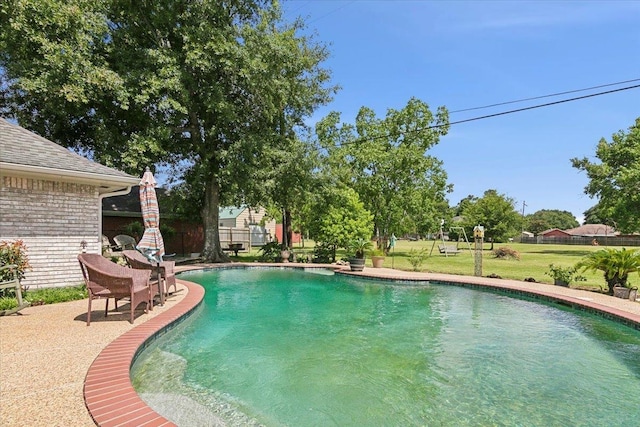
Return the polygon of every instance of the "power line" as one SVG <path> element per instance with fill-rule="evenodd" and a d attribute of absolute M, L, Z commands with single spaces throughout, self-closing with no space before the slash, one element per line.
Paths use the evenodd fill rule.
<path fill-rule="evenodd" d="M 355 0 L 352 0 L 330 11 L 325 14 L 318 17 L 307 22 L 308 25 L 318 21 L 338 11 L 351 4 L 355 2 Z"/>
<path fill-rule="evenodd" d="M 567 91 L 559 92 L 551 94 L 509 101 L 498 103 L 477 107 L 455 110 L 449 112 L 450 114 L 455 113 L 489 108 L 497 106 L 512 104 L 527 101 L 546 98 L 552 97 L 591 90 L 606 87 L 615 86 L 628 83 L 640 81 L 640 78 L 618 82 L 600 85 L 586 88 Z"/>
<path fill-rule="evenodd" d="M 405 134 L 411 134 L 437 128 L 474 121 L 520 112 L 574 101 L 628 90 L 638 88 L 640 88 L 640 84 L 596 93 L 572 98 L 565 99 L 547 103 L 496 113 L 447 123 L 433 125 L 423 128 L 405 132 Z M 338 146 L 339 147 L 352 144 L 373 141 L 381 139 L 386 139 L 390 137 L 390 135 L 383 135 L 364 139 L 357 139 L 351 142 L 346 142 Z"/>
<path fill-rule="evenodd" d="M 583 99 L 632 89 L 640 87 L 640 84 L 622 88 L 620 88 L 602 92 L 556 101 L 517 109 L 478 117 L 451 122 L 448 124 L 451 125 L 474 121 L 494 117 L 529 110 L 540 108 Z M 430 126 L 425 129 L 436 128 L 446 126 L 443 124 L 439 124 L 437 125 Z"/>

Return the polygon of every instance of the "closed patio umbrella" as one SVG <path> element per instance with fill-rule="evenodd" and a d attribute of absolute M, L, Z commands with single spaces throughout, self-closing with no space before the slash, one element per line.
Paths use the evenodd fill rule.
<path fill-rule="evenodd" d="M 164 306 L 164 291 L 162 288 L 160 280 L 160 265 L 164 251 L 164 242 L 159 227 L 160 213 L 155 189 L 156 181 L 148 166 L 139 184 L 140 188 L 139 191 L 141 207 L 141 211 L 145 227 L 144 233 L 140 241 L 137 245 L 137 249 L 148 257 L 150 261 L 157 263 L 157 269 L 156 274 L 160 296 L 160 303 Z"/>
<path fill-rule="evenodd" d="M 148 256 L 153 256 L 156 261 L 160 262 L 164 253 L 164 242 L 159 227 L 160 216 L 157 198 L 155 188 L 156 183 L 152 171 L 147 167 L 140 183 L 140 196 L 141 210 L 145 228 L 144 233 L 136 248 Z"/>

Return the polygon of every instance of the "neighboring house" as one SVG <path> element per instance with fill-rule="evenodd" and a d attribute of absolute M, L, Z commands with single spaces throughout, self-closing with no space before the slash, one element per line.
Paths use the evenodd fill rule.
<path fill-rule="evenodd" d="M 219 223 L 221 244 L 225 246 L 232 241 L 245 242 L 248 248 L 250 242 L 253 246 L 263 245 L 267 240 L 269 235 L 274 236 L 276 228 L 274 220 L 265 221 L 264 227 L 259 226 L 266 214 L 265 208 L 256 209 L 243 206 L 241 207 L 220 207 L 219 212 Z M 103 233 L 112 240 L 115 235 L 126 233 L 125 228 L 132 222 L 142 222 L 142 218 L 138 193 L 138 186 L 134 186 L 129 194 L 105 198 L 102 203 L 103 227 Z M 201 252 L 204 245 L 204 232 L 201 223 L 192 223 L 174 218 L 168 213 L 164 212 L 160 207 L 161 228 L 167 226 L 173 228 L 175 233 L 172 238 L 164 237 L 166 253 L 188 254 Z M 166 195 L 166 191 L 161 188 L 156 188 L 159 205 L 162 206 L 162 200 Z M 231 229 L 241 229 L 239 233 L 233 233 Z"/>
<path fill-rule="evenodd" d="M 219 212 L 220 240 L 222 245 L 235 241 L 245 241 L 253 246 L 260 246 L 271 240 L 276 234 L 276 225 L 275 220 L 265 218 L 267 211 L 263 208 L 253 208 L 246 206 L 238 207 L 220 207 Z M 249 237 L 243 234 L 234 234 L 233 229 L 249 229 Z M 228 227 L 231 230 L 223 230 Z"/>
<path fill-rule="evenodd" d="M 569 238 L 572 236 L 568 232 L 561 230 L 557 228 L 552 228 L 554 229 L 549 229 L 544 231 L 539 234 L 542 238 Z"/>
<path fill-rule="evenodd" d="M 260 225 L 266 215 L 266 210 L 263 208 L 253 208 L 246 206 L 242 206 L 238 207 L 221 207 L 219 210 L 219 226 L 222 227 L 243 228 L 247 228 L 252 225 Z M 275 231 L 275 220 L 265 220 L 264 227 L 273 234 Z"/>
<path fill-rule="evenodd" d="M 47 287 L 77 285 L 83 280 L 76 256 L 82 251 L 82 242 L 86 242 L 86 252 L 101 253 L 101 202 L 104 197 L 129 193 L 132 186 L 138 184 L 141 178 L 98 164 L 72 152 L 61 146 L 0 118 L 0 240 L 8 241 L 23 240 L 27 248 L 27 255 L 32 268 L 26 272 L 22 285 Z"/>
<path fill-rule="evenodd" d="M 556 228 L 548 230 L 546 230 L 538 235 L 544 238 L 550 238 L 554 237 L 558 238 L 587 237 L 591 238 L 596 237 L 612 237 L 618 234 L 613 227 L 602 224 L 586 224 L 575 228 L 564 230 L 560 230 Z"/>
<path fill-rule="evenodd" d="M 614 228 L 608 225 L 600 224 L 587 224 L 574 228 L 566 230 L 564 231 L 572 236 L 579 237 L 610 237 L 618 235 L 618 234 Z"/>

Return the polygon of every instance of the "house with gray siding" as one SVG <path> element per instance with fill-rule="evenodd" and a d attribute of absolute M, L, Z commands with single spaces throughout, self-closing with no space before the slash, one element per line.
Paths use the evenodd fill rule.
<path fill-rule="evenodd" d="M 132 186 L 139 184 L 139 178 L 91 161 L 61 146 L 0 117 L 0 241 L 22 240 L 27 248 L 27 255 L 32 268 L 26 272 L 23 285 L 31 287 L 52 287 L 78 285 L 83 280 L 76 256 L 82 251 L 81 242 L 86 242 L 86 252 L 101 253 L 102 199 L 110 196 L 129 193 Z"/>

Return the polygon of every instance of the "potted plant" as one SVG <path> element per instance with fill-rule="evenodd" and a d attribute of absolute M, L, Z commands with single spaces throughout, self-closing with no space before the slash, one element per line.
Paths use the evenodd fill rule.
<path fill-rule="evenodd" d="M 628 279 L 629 275 L 634 272 L 640 273 L 640 251 L 636 250 L 627 250 L 625 247 L 620 250 L 608 248 L 593 252 L 585 256 L 575 267 L 583 270 L 598 271 L 603 272 L 605 280 L 608 286 L 608 295 L 616 296 L 615 288 L 624 288 L 631 289 Z M 625 299 L 630 297 L 625 290 L 622 294 Z"/>
<path fill-rule="evenodd" d="M 556 266 L 553 264 L 549 264 L 549 270 L 545 273 L 554 279 L 554 285 L 568 287 L 571 282 L 576 281 L 586 281 L 585 277 L 577 274 L 577 269 L 575 266 L 569 267 Z"/>
<path fill-rule="evenodd" d="M 350 242 L 350 243 L 347 249 L 352 255 L 349 260 L 351 271 L 363 271 L 364 267 L 365 259 L 365 255 L 366 251 L 371 249 L 372 245 L 371 241 L 361 238 L 359 238 Z"/>
<path fill-rule="evenodd" d="M 383 250 L 379 248 L 372 250 L 371 253 L 372 264 L 374 268 L 382 268 L 385 257 L 385 254 Z"/>
<path fill-rule="evenodd" d="M 289 248 L 285 246 L 283 246 L 280 253 L 281 262 L 286 263 L 288 263 L 291 254 Z"/>

